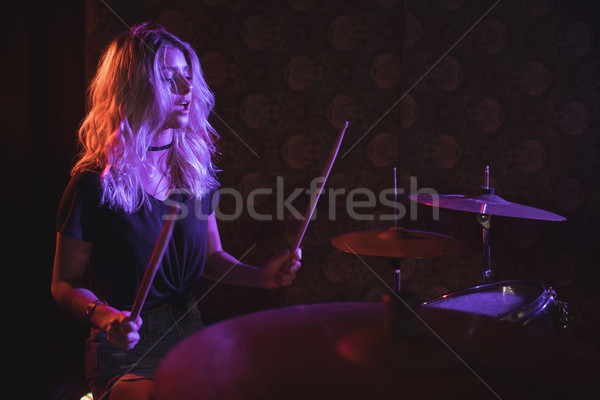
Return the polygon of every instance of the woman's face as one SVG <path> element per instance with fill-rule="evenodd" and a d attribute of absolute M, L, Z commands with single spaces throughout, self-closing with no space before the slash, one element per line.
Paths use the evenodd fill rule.
<path fill-rule="evenodd" d="M 162 79 L 167 86 L 171 93 L 167 106 L 168 113 L 164 128 L 171 129 L 180 129 L 185 128 L 188 124 L 192 98 L 192 82 L 191 69 L 187 62 L 184 54 L 180 49 L 174 48 L 166 48 L 164 58 L 164 64 L 161 69 Z"/>

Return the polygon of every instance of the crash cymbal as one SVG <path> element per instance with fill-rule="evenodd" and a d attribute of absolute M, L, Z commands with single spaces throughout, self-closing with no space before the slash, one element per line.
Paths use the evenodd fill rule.
<path fill-rule="evenodd" d="M 510 202 L 496 195 L 492 193 L 485 193 L 465 195 L 455 194 L 438 195 L 424 194 L 409 195 L 408 198 L 414 201 L 431 206 L 480 214 L 494 215 L 501 216 L 531 219 L 553 221 L 564 221 L 566 218 L 550 212 L 532 207 Z"/>
<path fill-rule="evenodd" d="M 386 230 L 376 230 L 360 231 L 343 234 L 333 238 L 331 242 L 333 246 L 345 252 L 371 256 L 379 256 L 395 258 L 421 258 L 434 257 L 453 252 L 458 249 L 458 241 L 450 236 L 427 232 L 408 230 L 398 227 L 392 227 Z"/>

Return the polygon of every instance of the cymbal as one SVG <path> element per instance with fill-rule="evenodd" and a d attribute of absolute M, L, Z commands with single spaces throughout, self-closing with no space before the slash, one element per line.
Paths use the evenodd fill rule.
<path fill-rule="evenodd" d="M 427 232 L 411 230 L 406 230 L 399 227 L 392 227 L 386 230 L 374 230 L 360 231 L 343 234 L 333 238 L 331 242 L 333 246 L 345 252 L 373 256 L 379 256 L 395 258 L 419 258 L 434 257 L 453 252 L 458 249 L 458 241 L 450 236 Z"/>
<path fill-rule="evenodd" d="M 550 212 L 532 207 L 510 202 L 492 193 L 469 194 L 468 195 L 452 194 L 438 195 L 424 194 L 408 195 L 409 199 L 426 205 L 443 208 L 474 213 L 520 218 L 553 221 L 564 221 L 566 218 Z"/>
<path fill-rule="evenodd" d="M 427 307 L 418 308 L 415 314 L 392 311 L 381 303 L 346 302 L 303 305 L 260 311 L 232 318 L 207 327 L 188 337 L 173 348 L 160 363 L 155 376 L 156 400 L 229 399 L 243 400 L 258 399 L 332 399 L 395 398 L 400 394 L 404 398 L 502 398 L 521 399 L 584 398 L 586 393 L 594 393 L 598 354 L 558 336 L 524 325 L 499 320 L 489 316 Z M 419 327 L 407 335 L 401 326 L 417 323 Z"/>

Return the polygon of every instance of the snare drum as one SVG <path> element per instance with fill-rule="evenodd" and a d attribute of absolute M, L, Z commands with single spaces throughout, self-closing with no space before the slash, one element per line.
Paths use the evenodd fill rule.
<path fill-rule="evenodd" d="M 481 285 L 446 294 L 438 298 L 424 302 L 421 306 L 433 307 L 486 315 L 495 317 L 501 320 L 513 321 L 524 325 L 529 324 L 535 325 L 547 330 L 563 333 L 567 326 L 568 313 L 566 303 L 558 300 L 555 291 L 550 287 L 546 288 L 543 284 L 533 281 L 517 280 L 519 281 L 504 281 Z"/>

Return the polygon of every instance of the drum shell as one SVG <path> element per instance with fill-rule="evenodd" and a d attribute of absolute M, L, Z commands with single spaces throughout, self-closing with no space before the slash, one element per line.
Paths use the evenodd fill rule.
<path fill-rule="evenodd" d="M 554 290 L 536 281 L 519 280 L 517 281 L 503 281 L 480 285 L 449 293 L 422 303 L 421 306 L 430 307 L 445 308 L 460 311 L 488 315 L 504 320 L 526 325 L 533 325 L 545 330 L 560 333 L 566 328 L 566 323 L 559 317 L 565 312 L 559 308 L 567 306 L 558 300 Z M 484 305 L 480 309 L 464 299 L 471 298 L 477 301 L 476 297 L 489 293 L 492 296 L 502 296 L 498 298 L 503 300 L 507 296 L 516 296 L 523 300 L 511 307 L 498 301 L 492 311 L 489 306 Z"/>

